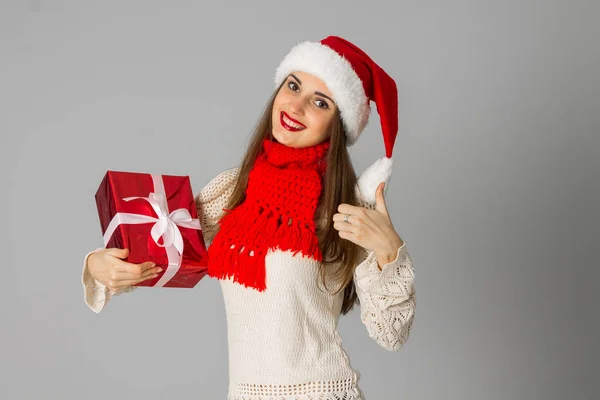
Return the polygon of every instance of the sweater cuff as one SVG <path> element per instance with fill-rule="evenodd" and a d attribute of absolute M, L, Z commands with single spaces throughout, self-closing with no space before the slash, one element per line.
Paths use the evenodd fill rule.
<path fill-rule="evenodd" d="M 402 245 L 398 248 L 396 255 L 396 258 L 392 261 L 383 265 L 381 270 L 379 271 L 383 272 L 383 270 L 387 267 L 388 269 L 390 265 L 397 265 L 399 261 L 401 258 L 402 253 L 406 250 L 406 243 L 403 241 Z M 375 260 L 378 271 L 379 269 L 378 263 L 376 257 L 375 255 Z"/>
<path fill-rule="evenodd" d="M 87 262 L 90 255 L 102 249 L 103 248 L 99 248 L 87 254 L 84 258 L 81 281 L 84 291 L 84 299 L 85 303 L 90 309 L 96 313 L 99 313 L 104 307 L 105 303 L 109 300 L 111 295 L 109 290 L 103 284 L 92 277 L 88 269 Z"/>
<path fill-rule="evenodd" d="M 355 283 L 364 291 L 372 294 L 389 295 L 395 294 L 394 286 L 398 283 L 406 280 L 415 275 L 405 242 L 397 250 L 396 259 L 391 262 L 384 265 L 380 271 L 376 256 L 374 251 L 369 251 L 367 258 L 356 267 L 354 274 Z M 392 284 L 392 287 L 386 288 L 387 284 Z"/>
<path fill-rule="evenodd" d="M 404 242 L 398 249 L 396 254 L 396 258 L 392 261 L 383 265 L 380 271 L 376 255 L 374 251 L 369 251 L 366 259 L 356 267 L 356 277 L 359 279 L 367 275 L 376 275 L 378 276 L 384 274 L 388 269 L 393 268 L 398 265 L 399 262 L 404 259 L 405 254 L 407 251 L 406 242 Z"/>

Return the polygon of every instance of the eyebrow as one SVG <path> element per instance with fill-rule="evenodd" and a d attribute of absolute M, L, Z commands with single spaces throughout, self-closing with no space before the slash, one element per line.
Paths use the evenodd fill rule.
<path fill-rule="evenodd" d="M 320 92 L 316 91 L 315 94 L 326 98 L 330 100 L 333 104 L 336 104 L 335 101 L 328 96 Z M 302 85 L 302 83 L 300 79 L 296 76 L 293 74 L 289 74 L 296 80 L 297 80 L 300 85 Z"/>
<path fill-rule="evenodd" d="M 334 104 L 336 103 L 332 100 L 334 99 L 332 99 L 326 95 L 320 92 L 316 92 L 314 93 L 320 96 L 324 97 L 328 99 Z"/>

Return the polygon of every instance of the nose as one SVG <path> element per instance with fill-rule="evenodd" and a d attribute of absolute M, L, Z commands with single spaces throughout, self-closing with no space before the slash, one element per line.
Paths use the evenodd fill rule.
<path fill-rule="evenodd" d="M 303 115 L 304 113 L 305 100 L 301 97 L 297 98 L 292 100 L 289 107 L 290 111 L 291 112 L 298 115 Z"/>

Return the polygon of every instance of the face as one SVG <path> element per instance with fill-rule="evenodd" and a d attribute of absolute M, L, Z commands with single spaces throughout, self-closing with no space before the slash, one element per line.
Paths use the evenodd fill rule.
<path fill-rule="evenodd" d="M 278 142 L 287 146 L 298 148 L 309 147 L 320 143 L 329 138 L 329 125 L 333 118 L 337 107 L 333 101 L 333 96 L 323 81 L 313 75 L 297 71 L 289 75 L 274 100 L 272 115 L 273 135 Z"/>

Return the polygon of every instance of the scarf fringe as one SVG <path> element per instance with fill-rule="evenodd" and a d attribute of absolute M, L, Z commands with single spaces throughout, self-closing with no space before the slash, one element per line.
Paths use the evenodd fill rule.
<path fill-rule="evenodd" d="M 223 279 L 233 277 L 233 281 L 261 291 L 266 290 L 266 276 L 265 259 L 268 249 L 274 250 L 278 248 L 282 251 L 293 250 L 293 255 L 301 254 L 321 261 L 322 257 L 315 231 L 314 223 L 307 223 L 305 227 L 301 221 L 294 221 L 286 227 L 288 223 L 288 216 L 277 214 L 270 210 L 264 210 L 260 212 L 233 212 L 224 216 L 220 222 L 220 229 L 232 232 L 239 232 L 234 242 L 226 239 L 220 240 L 220 235 L 216 236 L 209 249 L 210 253 L 208 268 L 208 275 L 214 278 Z"/>

